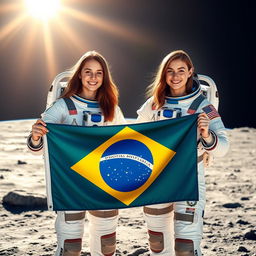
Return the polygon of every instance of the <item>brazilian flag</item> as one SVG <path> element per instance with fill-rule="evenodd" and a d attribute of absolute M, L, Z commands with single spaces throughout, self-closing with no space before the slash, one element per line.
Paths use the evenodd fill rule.
<path fill-rule="evenodd" d="M 78 126 L 47 123 L 48 132 L 44 139 L 46 175 L 48 200 L 48 207 L 52 210 L 90 210 L 123 208 L 178 201 L 198 201 L 197 156 L 197 115 L 189 115 L 181 118 L 146 123 L 95 127 Z"/>

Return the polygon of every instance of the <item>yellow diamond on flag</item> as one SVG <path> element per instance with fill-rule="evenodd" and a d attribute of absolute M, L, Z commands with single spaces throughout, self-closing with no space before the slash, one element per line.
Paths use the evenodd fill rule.
<path fill-rule="evenodd" d="M 172 150 L 166 147 L 146 136 L 128 127 L 125 127 L 120 131 L 102 144 L 71 167 L 70 168 L 104 191 L 127 205 L 131 204 L 139 196 L 153 183 L 176 153 Z M 146 153 L 140 153 L 140 149 Z M 118 170 L 122 168 L 122 173 Z M 138 173 L 143 169 L 143 173 Z M 120 179 L 124 183 L 119 183 Z M 119 165 L 115 165 L 117 161 Z"/>

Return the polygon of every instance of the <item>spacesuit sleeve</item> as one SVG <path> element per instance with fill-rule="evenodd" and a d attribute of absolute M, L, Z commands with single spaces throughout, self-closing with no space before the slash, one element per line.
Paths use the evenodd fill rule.
<path fill-rule="evenodd" d="M 149 98 L 137 111 L 137 116 L 138 114 L 136 121 L 136 123 L 140 123 L 153 121 L 152 120 L 153 113 L 152 106 L 152 98 Z"/>
<path fill-rule="evenodd" d="M 201 140 L 203 146 L 206 151 L 214 156 L 221 157 L 225 155 L 228 152 L 229 148 L 229 141 L 227 135 L 226 130 L 220 116 L 219 115 L 217 111 L 216 114 L 212 113 L 210 115 L 206 113 L 210 119 L 210 123 L 209 128 L 210 132 L 213 137 L 213 142 L 210 146 L 202 139 Z"/>
<path fill-rule="evenodd" d="M 63 99 L 59 99 L 48 108 L 44 113 L 42 113 L 41 117 L 44 122 L 53 123 L 63 123 L 64 120 L 68 110 L 66 105 Z"/>
<path fill-rule="evenodd" d="M 67 110 L 63 99 L 59 99 L 43 113 L 41 114 L 41 118 L 44 122 L 53 123 L 62 123 L 63 121 Z M 41 138 L 39 143 L 38 145 L 34 145 L 32 142 L 32 134 L 30 133 L 27 139 L 27 144 L 29 151 L 30 151 L 34 154 L 38 155 L 43 153 L 43 139 Z"/>

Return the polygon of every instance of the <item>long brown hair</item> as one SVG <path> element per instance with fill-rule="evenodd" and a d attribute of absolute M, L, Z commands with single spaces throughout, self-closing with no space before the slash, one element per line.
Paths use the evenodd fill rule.
<path fill-rule="evenodd" d="M 96 99 L 99 103 L 101 109 L 104 115 L 105 121 L 112 121 L 114 117 L 115 107 L 118 103 L 118 97 L 119 95 L 117 87 L 113 81 L 109 68 L 108 63 L 102 55 L 95 51 L 89 51 L 84 54 L 74 66 L 70 69 L 73 74 L 68 82 L 68 84 L 61 98 L 67 98 L 75 94 L 81 93 L 82 89 L 82 83 L 80 78 L 81 71 L 84 66 L 85 62 L 92 59 L 98 61 L 102 67 L 103 71 L 103 82 L 99 89 L 97 90 Z"/>
<path fill-rule="evenodd" d="M 166 83 L 166 75 L 167 69 L 170 63 L 174 60 L 180 59 L 181 61 L 185 62 L 188 67 L 188 71 L 192 68 L 194 71 L 194 67 L 192 62 L 188 54 L 182 50 L 177 50 L 170 53 L 166 56 L 164 58 L 159 66 L 157 71 L 153 83 L 148 86 L 146 95 L 149 97 L 153 96 L 153 104 L 154 108 L 159 109 L 163 106 L 165 101 L 165 97 L 170 93 L 169 87 Z M 189 94 L 192 92 L 193 78 L 193 73 L 189 78 L 186 84 L 186 93 Z"/>

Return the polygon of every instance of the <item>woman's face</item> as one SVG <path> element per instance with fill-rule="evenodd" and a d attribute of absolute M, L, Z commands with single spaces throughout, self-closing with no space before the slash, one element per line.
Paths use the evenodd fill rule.
<path fill-rule="evenodd" d="M 82 85 L 82 96 L 89 99 L 95 99 L 96 93 L 98 89 L 99 89 L 103 82 L 104 72 L 103 74 L 103 69 L 101 65 L 97 60 L 92 59 L 85 62 L 80 74 L 79 77 L 81 79 Z"/>
<path fill-rule="evenodd" d="M 169 85 L 172 97 L 173 96 L 182 96 L 186 95 L 186 84 L 188 80 L 188 79 L 192 74 L 193 72 L 192 67 L 189 71 L 187 64 L 183 61 L 179 59 L 178 59 L 171 61 L 171 62 L 168 67 L 166 73 L 166 83 Z"/>

